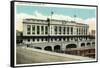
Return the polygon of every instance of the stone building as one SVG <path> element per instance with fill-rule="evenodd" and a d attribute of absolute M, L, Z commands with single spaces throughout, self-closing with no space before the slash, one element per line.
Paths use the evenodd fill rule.
<path fill-rule="evenodd" d="M 24 19 L 23 22 L 23 43 L 28 46 L 31 47 L 33 47 L 39 49 L 53 51 L 62 51 L 67 49 L 68 48 L 80 48 L 85 47 L 83 48 L 91 47 L 95 47 L 95 39 L 93 37 L 89 36 L 88 30 L 89 26 L 86 24 L 78 23 L 74 21 L 59 20 L 51 19 L 47 18 L 46 20 L 40 19 L 34 19 L 28 18 L 30 19 Z"/>

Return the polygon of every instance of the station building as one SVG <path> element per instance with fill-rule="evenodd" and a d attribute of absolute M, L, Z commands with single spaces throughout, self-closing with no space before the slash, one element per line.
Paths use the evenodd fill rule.
<path fill-rule="evenodd" d="M 44 20 L 45 19 L 38 19 L 26 18 L 28 19 L 24 19 L 23 22 L 23 43 L 28 46 L 31 47 L 33 47 L 39 49 L 51 51 L 61 51 L 65 50 L 69 48 L 94 48 L 95 46 L 95 39 L 94 37 L 89 35 L 89 30 L 88 32 L 89 26 L 86 24 L 78 23 L 75 21 L 58 20 L 54 19 L 50 19 L 48 18 Z"/>

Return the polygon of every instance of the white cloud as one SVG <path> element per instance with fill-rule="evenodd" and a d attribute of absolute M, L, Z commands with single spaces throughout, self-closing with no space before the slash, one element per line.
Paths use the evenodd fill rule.
<path fill-rule="evenodd" d="M 23 24 L 22 23 L 23 19 L 27 18 L 31 18 L 32 16 L 27 14 L 21 13 L 19 14 L 17 14 L 16 17 L 16 30 L 23 31 Z M 33 18 L 34 18 L 34 17 L 33 16 Z"/>
<path fill-rule="evenodd" d="M 96 30 L 96 18 L 89 18 L 85 20 L 85 23 L 89 25 L 89 32 L 91 32 L 91 30 Z"/>
<path fill-rule="evenodd" d="M 89 25 L 89 31 L 92 30 L 96 29 L 95 28 L 96 20 L 95 18 L 89 18 L 85 20 L 82 19 L 78 17 L 73 18 L 75 17 L 65 16 L 61 14 L 53 14 L 52 17 L 52 19 L 63 20 L 69 21 L 74 20 L 79 23 L 84 23 Z M 21 30 L 23 30 L 22 26 L 23 27 L 22 23 L 23 19 L 28 18 L 42 19 L 46 20 L 46 19 L 51 17 L 52 16 L 47 16 L 42 14 L 37 11 L 35 11 L 34 14 L 30 15 L 29 14 L 21 13 L 16 15 L 16 22 L 17 20 L 16 25 L 17 30 L 23 31 Z"/>
<path fill-rule="evenodd" d="M 44 16 L 42 14 L 37 11 L 36 12 L 35 10 L 34 15 L 38 17 L 39 16 Z"/>

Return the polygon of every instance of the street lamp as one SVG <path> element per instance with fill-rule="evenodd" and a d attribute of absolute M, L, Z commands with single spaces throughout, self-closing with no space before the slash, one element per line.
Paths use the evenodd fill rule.
<path fill-rule="evenodd" d="M 52 33 L 52 30 L 51 30 L 50 29 L 50 24 L 52 20 L 53 11 L 51 11 L 51 19 L 49 18 L 47 18 L 48 26 L 48 41 L 49 43 L 50 33 Z M 51 28 L 52 29 L 52 26 Z"/>
<path fill-rule="evenodd" d="M 74 22 L 76 22 L 76 17 L 78 16 L 74 15 Z"/>
<path fill-rule="evenodd" d="M 51 19 L 47 18 L 48 26 L 48 41 L 49 43 L 50 31 L 50 20 Z"/>
<path fill-rule="evenodd" d="M 52 22 L 52 17 L 54 13 L 55 12 L 51 11 L 51 21 L 49 22 Z M 51 28 L 51 35 L 52 33 L 52 26 Z"/>

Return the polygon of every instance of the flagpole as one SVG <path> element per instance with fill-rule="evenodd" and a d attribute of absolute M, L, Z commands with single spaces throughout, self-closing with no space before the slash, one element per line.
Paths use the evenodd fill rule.
<path fill-rule="evenodd" d="M 50 23 L 52 23 L 52 16 L 54 12 L 52 10 L 51 13 L 51 18 Z M 52 26 L 51 28 L 51 35 L 52 33 Z"/>
<path fill-rule="evenodd" d="M 74 23 L 76 20 L 76 15 L 74 15 Z"/>

